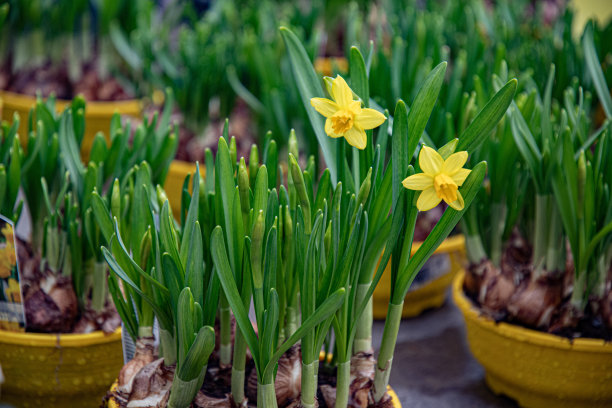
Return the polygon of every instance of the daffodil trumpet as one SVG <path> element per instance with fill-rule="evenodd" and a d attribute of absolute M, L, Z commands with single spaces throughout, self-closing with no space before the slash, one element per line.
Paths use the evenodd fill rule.
<path fill-rule="evenodd" d="M 423 172 L 409 176 L 401 182 L 405 188 L 409 189 L 422 191 L 419 196 L 416 204 L 418 211 L 428 211 L 435 207 L 443 200 L 451 207 L 458 211 L 464 210 L 464 200 L 458 189 L 463 183 L 468 176 L 471 170 L 463 168 L 468 158 L 468 153 L 464 151 L 451 154 L 446 160 L 437 152 L 433 149 L 427 146 L 422 146 L 419 156 L 419 166 Z"/>
<path fill-rule="evenodd" d="M 325 123 L 325 131 L 328 136 L 334 138 L 342 137 L 352 146 L 361 150 L 365 149 L 367 145 L 367 136 L 365 131 L 375 128 L 381 125 L 386 119 L 384 115 L 376 110 L 368 108 L 362 108 L 362 102 L 359 100 L 354 100 L 352 91 L 344 79 L 339 75 L 332 80 L 331 95 L 332 99 L 320 98 L 313 98 L 309 101 L 315 109 L 326 118 Z"/>

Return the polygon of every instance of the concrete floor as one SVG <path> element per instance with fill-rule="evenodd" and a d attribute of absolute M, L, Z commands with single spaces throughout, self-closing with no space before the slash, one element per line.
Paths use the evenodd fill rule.
<path fill-rule="evenodd" d="M 464 320 L 460 312 L 455 306 L 449 296 L 445 305 L 440 309 L 427 311 L 419 317 L 405 320 L 401 324 L 394 357 L 390 382 L 404 407 L 417 408 L 453 408 L 468 407 L 472 408 L 499 407 L 509 408 L 518 406 L 512 400 L 494 395 L 487 387 L 484 381 L 484 370 L 470 353 L 465 336 Z M 379 347 L 383 330 L 383 321 L 374 323 L 373 338 L 374 346 Z"/>

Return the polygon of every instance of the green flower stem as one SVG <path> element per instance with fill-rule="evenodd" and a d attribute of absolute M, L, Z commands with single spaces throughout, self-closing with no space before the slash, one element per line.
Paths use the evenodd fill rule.
<path fill-rule="evenodd" d="M 388 310 L 383 333 L 382 341 L 376 368 L 374 382 L 374 398 L 375 402 L 379 402 L 383 397 L 387 391 L 391 369 L 394 351 L 402 315 L 403 304 L 403 300 L 398 304 L 389 303 Z"/>
<path fill-rule="evenodd" d="M 220 306 L 219 310 L 220 316 L 219 320 L 220 322 L 220 366 L 229 366 L 231 363 L 231 355 L 232 351 L 231 342 L 231 313 L 228 301 L 223 292 L 220 295 Z"/>
<path fill-rule="evenodd" d="M 353 349 L 353 353 L 356 354 L 360 352 L 366 352 L 372 350 L 372 335 L 373 313 L 373 307 L 372 298 L 371 296 L 364 310 L 360 317 L 355 334 Z M 359 284 L 357 288 L 355 305 L 359 305 L 363 302 L 371 284 L 371 283 Z"/>
<path fill-rule="evenodd" d="M 153 337 L 153 326 L 139 326 L 138 331 L 138 337 L 141 338 L 148 338 Z"/>
<path fill-rule="evenodd" d="M 546 271 L 546 267 L 545 263 L 546 259 L 546 252 L 548 248 L 547 240 L 548 242 L 549 210 L 549 204 L 551 200 L 549 195 L 537 194 L 535 201 L 535 226 L 532 261 L 535 269 L 533 277 L 536 279 L 542 276 Z"/>
<path fill-rule="evenodd" d="M 302 360 L 301 387 L 301 403 L 303 408 L 314 408 L 316 405 L 316 397 L 318 364 L 318 360 L 306 364 Z"/>
<path fill-rule="evenodd" d="M 315 353 L 315 339 L 314 332 L 310 330 L 302 339 L 302 376 L 301 381 L 302 403 L 305 407 L 310 406 L 315 403 L 316 399 L 318 364 L 318 352 Z"/>
<path fill-rule="evenodd" d="M 350 376 L 350 359 L 349 361 L 338 363 L 337 372 L 336 400 L 335 405 L 336 408 L 347 407 L 350 390 L 350 385 L 351 381 Z"/>
<path fill-rule="evenodd" d="M 289 338 L 297 330 L 298 324 L 298 317 L 295 305 L 287 306 L 286 315 L 285 338 Z"/>
<path fill-rule="evenodd" d="M 608 255 L 607 257 L 605 252 L 598 258 L 596 266 L 597 274 L 597 279 L 593 290 L 593 294 L 600 299 L 605 295 L 606 289 L 606 284 L 608 268 L 610 264 L 609 259 L 607 263 L 605 258 L 610 258 Z M 612 254 L 612 244 L 608 250 L 608 254 Z"/>
<path fill-rule="evenodd" d="M 483 259 L 487 257 L 480 235 L 474 234 L 476 235 L 467 234 L 465 243 L 466 247 L 467 256 L 470 263 L 475 264 L 479 263 Z"/>
<path fill-rule="evenodd" d="M 575 276 L 573 291 L 571 296 L 570 303 L 575 309 L 579 310 L 583 310 L 585 302 L 585 291 L 587 272 L 586 270 L 580 270 Z"/>
<path fill-rule="evenodd" d="M 159 355 L 164 358 L 164 365 L 169 366 L 175 363 L 177 358 L 176 343 L 173 334 L 169 331 L 160 327 L 160 338 Z"/>
<path fill-rule="evenodd" d="M 139 335 L 139 337 L 149 337 L 153 336 L 152 332 L 152 328 L 154 324 L 155 316 L 152 307 L 147 303 L 143 303 L 140 310 L 138 319 L 139 329 L 139 334 L 141 330 L 142 330 L 143 335 Z"/>
<path fill-rule="evenodd" d="M 97 312 L 101 312 L 104 308 L 106 302 L 107 294 L 107 264 L 104 262 L 95 262 L 93 269 L 93 277 L 92 300 L 92 306 L 93 310 Z"/>
<path fill-rule="evenodd" d="M 551 199 L 551 205 L 549 217 L 548 243 L 546 255 L 546 260 L 545 264 L 549 272 L 553 272 L 560 275 L 565 268 L 565 237 L 563 233 L 562 223 L 558 209 L 554 202 Z"/>
<path fill-rule="evenodd" d="M 272 383 L 264 384 L 258 383 L 257 390 L 257 408 L 277 408 L 277 403 L 274 382 L 270 382 Z"/>
<path fill-rule="evenodd" d="M 501 202 L 491 203 L 491 233 L 490 237 L 491 241 L 490 259 L 494 265 L 499 267 L 501 262 L 502 246 L 503 246 L 502 237 L 505 226 L 505 222 L 507 215 L 507 205 Z"/>
<path fill-rule="evenodd" d="M 244 392 L 245 374 L 246 356 L 246 350 L 247 344 L 240 330 L 236 329 L 233 353 L 233 361 L 231 379 L 231 392 L 235 402 L 239 405 L 241 404 L 245 397 Z"/>

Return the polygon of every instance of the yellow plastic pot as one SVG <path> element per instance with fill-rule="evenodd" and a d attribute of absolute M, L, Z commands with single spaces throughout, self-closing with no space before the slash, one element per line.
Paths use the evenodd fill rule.
<path fill-rule="evenodd" d="M 96 133 L 101 131 L 108 137 L 111 119 L 115 112 L 125 115 L 140 117 L 141 113 L 141 102 L 138 100 L 125 100 L 123 101 L 88 101 L 86 105 L 86 114 L 85 112 L 86 124 L 85 133 L 81 148 L 81 154 L 83 159 L 87 160 Z M 24 95 L 0 90 L 0 97 L 3 101 L 2 120 L 12 121 L 15 112 L 19 114 L 20 118 L 19 134 L 23 143 L 26 139 L 26 135 L 28 127 L 28 116 L 31 108 L 35 106 L 36 98 L 28 95 Z M 56 108 L 58 112 L 62 111 L 71 101 L 56 100 Z"/>
<path fill-rule="evenodd" d="M 178 219 L 180 215 L 181 201 L 182 191 L 185 178 L 189 174 L 193 175 L 196 170 L 196 165 L 193 163 L 177 160 L 173 160 L 170 165 L 164 185 L 164 189 L 170 202 L 170 206 L 173 212 L 174 216 Z M 200 165 L 200 173 L 202 177 L 205 175 L 205 170 L 204 166 Z"/>
<path fill-rule="evenodd" d="M 438 277 L 408 292 L 404 301 L 402 317 L 406 318 L 420 315 L 424 310 L 441 307 L 446 299 L 446 293 L 456 273 L 463 268 L 466 259 L 465 250 L 465 239 L 463 235 L 456 235 L 446 239 L 434 253 L 428 262 L 429 267 L 441 267 L 447 270 Z M 373 294 L 373 318 L 382 320 L 386 317 L 389 299 L 391 280 L 391 263 L 389 262 Z M 411 251 L 413 255 L 422 244 L 418 242 L 413 244 Z"/>
<path fill-rule="evenodd" d="M 121 328 L 107 335 L 100 331 L 87 334 L 53 334 L 21 333 L 0 331 L 0 362 L 6 380 L 1 389 L 0 401 L 9 403 L 18 408 L 37 407 L 78 408 L 95 407 L 99 406 L 104 395 L 116 377 L 123 364 L 123 358 L 121 340 Z"/>
<path fill-rule="evenodd" d="M 334 68 L 337 68 L 338 72 L 344 73 L 348 72 L 348 60 L 343 57 L 317 57 L 314 62 L 315 71 L 323 75 L 330 76 L 334 74 Z"/>
<path fill-rule="evenodd" d="M 505 323 L 497 323 L 481 314 L 463 292 L 464 271 L 460 271 L 453 283 L 453 299 L 465 317 L 468 342 L 472 353 L 485 369 L 485 379 L 488 386 L 497 394 L 503 394 L 516 400 L 522 407 L 533 408 L 577 408 L 612 407 L 612 343 L 607 343 L 603 340 L 591 339 L 576 339 L 572 341 L 562 337 Z"/>

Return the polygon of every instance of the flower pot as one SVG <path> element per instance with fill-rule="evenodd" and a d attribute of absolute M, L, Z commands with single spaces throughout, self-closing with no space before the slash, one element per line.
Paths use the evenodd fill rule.
<path fill-rule="evenodd" d="M 180 219 L 181 199 L 183 186 L 185 178 L 188 174 L 194 174 L 196 169 L 196 164 L 179 160 L 173 160 L 170 165 L 164 185 L 164 189 L 169 200 L 171 208 L 174 214 L 175 218 Z M 200 164 L 201 176 L 205 175 L 204 167 Z"/>
<path fill-rule="evenodd" d="M 571 341 L 566 338 L 505 323 L 497 323 L 491 319 L 483 316 L 464 293 L 463 288 L 464 272 L 460 271 L 453 283 L 453 298 L 465 318 L 468 342 L 472 353 L 485 369 L 485 379 L 488 386 L 497 394 L 503 394 L 516 400 L 521 406 L 531 408 L 558 407 L 588 408 L 595 407 L 612 407 L 612 344 L 598 339 L 575 339 Z"/>
<path fill-rule="evenodd" d="M 397 395 L 389 385 L 388 390 L 388 394 L 391 396 L 393 407 L 398 408 L 402 408 L 402 406 Z M 111 397 L 108 401 L 107 406 L 107 408 L 120 408 L 119 404 L 117 403 L 115 399 Z M 118 383 L 114 382 L 111 388 L 111 392 L 112 391 L 116 388 L 117 384 Z"/>
<path fill-rule="evenodd" d="M 115 112 L 125 115 L 140 117 L 141 113 L 141 102 L 138 100 L 125 100 L 121 101 L 88 101 L 86 105 L 86 126 L 85 133 L 81 149 L 81 155 L 86 162 L 96 133 L 102 131 L 108 137 L 111 119 Z M 28 95 L 24 95 L 0 90 L 0 97 L 3 101 L 2 120 L 12 121 L 14 113 L 17 112 L 20 117 L 20 126 L 18 131 L 21 137 L 22 143 L 25 139 L 28 127 L 28 117 L 30 109 L 35 106 L 36 98 Z M 56 100 L 56 108 L 58 112 L 62 111 L 71 101 Z"/>
<path fill-rule="evenodd" d="M 317 57 L 314 62 L 314 67 L 317 72 L 323 75 L 330 76 L 334 74 L 334 68 L 336 68 L 339 72 L 344 73 L 348 72 L 348 60 L 343 57 Z"/>
<path fill-rule="evenodd" d="M 446 299 L 446 294 L 455 274 L 462 269 L 465 262 L 465 239 L 463 235 L 456 235 L 445 239 L 425 265 L 405 297 L 402 315 L 405 318 L 417 316 L 427 309 L 437 308 L 443 305 Z M 389 262 L 373 294 L 373 318 L 378 319 L 385 319 L 388 307 L 391 281 L 391 263 Z M 417 242 L 413 244 L 411 251 L 413 255 L 422 244 Z M 419 279 L 424 279 L 420 283 Z"/>
<path fill-rule="evenodd" d="M 388 393 L 392 401 L 393 407 L 397 408 L 401 408 L 402 406 L 397 395 L 389 385 L 388 388 Z M 108 399 L 107 408 L 120 408 L 120 405 L 116 401 L 114 397 Z M 117 381 L 115 381 L 110 389 L 111 392 L 115 390 L 117 386 Z M 319 357 L 322 362 L 325 358 L 325 353 L 321 352 Z M 331 355 L 328 355 L 328 362 L 331 362 Z"/>
<path fill-rule="evenodd" d="M 5 381 L 1 388 L 0 401 L 9 403 L 18 408 L 35 407 L 81 408 L 99 406 L 102 398 L 123 365 L 123 359 L 121 345 L 121 329 L 117 329 L 114 333 L 107 335 L 100 331 L 87 334 L 46 334 L 0 331 L 0 364 L 4 373 Z"/>

